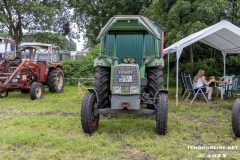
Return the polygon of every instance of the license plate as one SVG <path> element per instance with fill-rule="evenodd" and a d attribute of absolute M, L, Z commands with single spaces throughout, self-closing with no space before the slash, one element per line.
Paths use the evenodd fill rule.
<path fill-rule="evenodd" d="M 118 78 L 119 78 L 119 82 L 132 82 L 132 76 L 119 75 Z"/>

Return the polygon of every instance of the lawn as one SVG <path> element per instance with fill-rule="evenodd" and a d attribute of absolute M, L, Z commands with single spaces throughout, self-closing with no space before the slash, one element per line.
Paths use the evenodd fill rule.
<path fill-rule="evenodd" d="M 115 115 L 101 116 L 99 128 L 94 134 L 90 136 L 83 133 L 79 115 L 83 96 L 77 97 L 77 86 L 66 86 L 63 93 L 59 94 L 53 94 L 45 90 L 43 99 L 31 101 L 28 94 L 22 94 L 18 92 L 11 92 L 8 97 L 0 100 L 0 159 L 37 159 L 41 160 L 50 159 L 145 159 L 149 160 L 156 159 L 166 160 L 173 159 L 196 159 L 200 156 L 225 156 L 229 159 L 240 159 L 240 139 L 235 139 L 231 127 L 231 108 L 233 105 L 233 99 L 227 101 L 217 100 L 209 105 L 200 100 L 192 105 L 181 101 L 178 107 L 175 106 L 174 91 L 170 89 L 169 102 L 169 111 L 168 132 L 166 136 L 157 136 L 154 129 L 155 123 L 153 116 L 135 115 Z M 200 150 L 188 149 L 188 146 L 238 146 L 238 150 Z"/>

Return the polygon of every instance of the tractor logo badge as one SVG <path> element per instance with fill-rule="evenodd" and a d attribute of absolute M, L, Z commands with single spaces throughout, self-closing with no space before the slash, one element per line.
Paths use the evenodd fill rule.
<path fill-rule="evenodd" d="M 123 75 L 121 74 L 125 75 L 123 74 L 127 75 L 125 74 L 129 75 L 132 75 L 133 73 L 133 71 L 118 71 L 117 70 L 118 74 Z"/>

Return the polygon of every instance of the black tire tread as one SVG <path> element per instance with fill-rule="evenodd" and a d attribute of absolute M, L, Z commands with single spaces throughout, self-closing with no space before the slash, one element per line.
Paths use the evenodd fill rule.
<path fill-rule="evenodd" d="M 163 89 L 163 72 L 161 67 L 151 67 L 153 68 L 149 68 L 148 71 L 148 89 L 150 96 L 150 97 L 154 97 L 156 92 L 160 89 Z"/>
<path fill-rule="evenodd" d="M 95 78 L 94 85 L 99 97 L 99 108 L 104 108 L 109 107 L 110 103 L 109 97 L 110 93 L 110 72 L 109 68 L 103 67 L 97 67 L 95 73 Z"/>
<path fill-rule="evenodd" d="M 52 92 L 60 93 L 62 92 L 64 87 L 64 83 L 63 82 L 63 87 L 60 89 L 59 90 L 55 82 L 58 75 L 60 72 L 63 76 L 63 80 L 64 78 L 63 70 L 60 68 L 55 68 L 53 69 L 52 69 L 49 71 L 47 85 L 48 83 L 49 89 L 49 91 Z"/>
<path fill-rule="evenodd" d="M 98 126 L 99 119 L 99 115 L 98 114 L 97 122 L 96 126 L 93 126 L 92 123 L 92 116 L 91 118 L 92 111 L 92 107 L 94 103 L 95 99 L 96 98 L 94 93 L 88 92 L 90 93 L 86 93 L 83 100 L 81 110 L 81 120 L 82 128 L 85 133 L 91 134 L 95 132 L 97 130 Z"/>
<path fill-rule="evenodd" d="M 41 85 L 42 89 L 42 94 L 40 98 L 42 98 L 43 92 L 43 85 L 39 82 L 34 82 L 31 84 L 30 91 L 30 98 L 33 100 L 38 99 L 35 93 L 36 87 L 39 85 Z"/>
<path fill-rule="evenodd" d="M 240 138 L 240 98 L 237 98 L 235 101 L 234 105 L 232 109 L 232 128 L 235 136 L 239 138 Z"/>
<path fill-rule="evenodd" d="M 157 134 L 164 135 L 166 135 L 167 131 L 168 112 L 168 95 L 164 93 L 160 93 L 159 96 L 159 98 L 156 105 L 156 130 Z"/>

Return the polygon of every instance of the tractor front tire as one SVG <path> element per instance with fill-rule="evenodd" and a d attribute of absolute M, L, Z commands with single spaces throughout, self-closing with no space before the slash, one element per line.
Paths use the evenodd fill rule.
<path fill-rule="evenodd" d="M 38 82 L 34 82 L 31 84 L 30 91 L 30 98 L 33 100 L 37 99 L 41 99 L 43 95 L 43 87 L 42 83 Z"/>
<path fill-rule="evenodd" d="M 149 68 L 147 73 L 148 85 L 148 91 L 150 95 L 150 98 L 154 98 L 155 96 L 155 95 L 159 89 L 163 89 L 163 72 L 162 67 L 153 67 Z M 152 105 L 148 105 L 149 110 L 150 109 L 154 109 L 154 106 Z"/>
<path fill-rule="evenodd" d="M 167 129 L 168 113 L 168 95 L 165 93 L 159 93 L 158 100 L 157 98 L 157 103 L 155 109 L 156 128 L 156 130 L 157 134 L 164 135 L 167 133 Z"/>
<path fill-rule="evenodd" d="M 0 93 L 0 98 L 3 98 L 8 96 L 8 91 L 5 91 Z"/>
<path fill-rule="evenodd" d="M 60 68 L 54 68 L 56 69 L 51 69 L 48 75 L 48 79 L 47 83 L 49 87 L 49 91 L 52 92 L 61 93 L 63 91 L 64 85 L 64 77 L 63 70 Z"/>
<path fill-rule="evenodd" d="M 234 105 L 232 109 L 232 128 L 235 136 L 239 138 L 240 138 L 240 98 L 238 98 L 237 100 L 236 98 Z"/>
<path fill-rule="evenodd" d="M 110 102 L 109 98 L 110 92 L 110 69 L 105 67 L 97 67 L 96 70 L 95 74 L 95 78 L 94 85 L 96 90 L 98 94 L 99 100 L 99 107 L 102 108 L 106 108 L 110 106 Z"/>
<path fill-rule="evenodd" d="M 85 94 L 82 104 L 81 111 L 81 120 L 82 128 L 85 133 L 91 134 L 95 132 L 97 130 L 99 121 L 99 114 L 95 115 L 94 114 L 94 105 L 96 105 L 96 97 L 94 93 L 88 92 L 90 93 Z"/>

